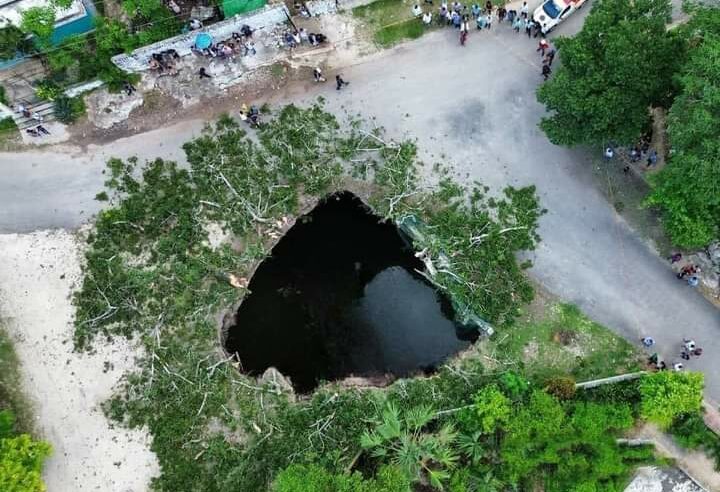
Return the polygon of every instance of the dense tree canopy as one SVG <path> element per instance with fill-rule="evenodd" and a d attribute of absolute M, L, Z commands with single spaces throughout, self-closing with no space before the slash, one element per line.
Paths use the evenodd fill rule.
<path fill-rule="evenodd" d="M 12 24 L 8 24 L 6 27 L 0 28 L 0 60 L 6 60 L 14 58 L 18 51 L 23 51 L 28 48 L 29 44 L 26 40 L 27 34 Z"/>
<path fill-rule="evenodd" d="M 44 43 L 48 43 L 54 30 L 55 16 L 55 9 L 53 6 L 37 7 L 32 7 L 22 12 L 22 16 L 21 29 L 36 36 L 39 42 Z"/>
<path fill-rule="evenodd" d="M 635 141 L 649 122 L 649 107 L 666 101 L 672 86 L 672 78 L 677 66 L 682 45 L 666 28 L 671 8 L 668 0 L 601 0 L 596 2 L 581 31 L 574 38 L 561 38 L 556 41 L 562 58 L 562 66 L 558 68 L 553 78 L 541 86 L 538 92 L 538 100 L 546 105 L 551 115 L 542 120 L 541 127 L 553 143 L 566 145 L 606 143 L 626 144 Z"/>
<path fill-rule="evenodd" d="M 669 113 L 668 132 L 672 151 L 668 164 L 653 180 L 654 189 L 649 198 L 648 203 L 661 207 L 664 212 L 664 223 L 674 243 L 686 247 L 697 247 L 704 246 L 720 235 L 720 9 L 702 8 L 695 12 L 693 20 L 684 28 L 687 34 L 690 55 L 680 74 L 681 92 L 675 100 Z"/>

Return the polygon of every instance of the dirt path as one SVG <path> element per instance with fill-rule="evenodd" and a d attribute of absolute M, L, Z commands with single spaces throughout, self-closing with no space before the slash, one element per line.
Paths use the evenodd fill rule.
<path fill-rule="evenodd" d="M 24 386 L 35 408 L 36 428 L 40 435 L 53 445 L 53 454 L 44 468 L 44 476 L 49 492 L 89 491 L 140 492 L 147 489 L 151 477 L 160 473 L 155 457 L 149 450 L 149 441 L 147 433 L 112 427 L 98 406 L 111 396 L 113 387 L 125 372 L 132 369 L 135 352 L 130 345 L 119 341 L 113 344 L 100 343 L 92 355 L 73 353 L 71 292 L 80 284 L 80 249 L 73 235 L 65 232 L 42 232 L 24 235 L 0 235 L 0 313 L 13 340 L 21 365 Z"/>

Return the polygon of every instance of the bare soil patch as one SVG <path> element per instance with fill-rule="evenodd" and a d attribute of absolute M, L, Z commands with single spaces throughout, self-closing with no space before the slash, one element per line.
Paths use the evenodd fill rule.
<path fill-rule="evenodd" d="M 155 457 L 149 449 L 149 438 L 145 432 L 112 427 L 99 406 L 109 398 L 122 375 L 132 370 L 138 353 L 132 344 L 120 339 L 112 344 L 100 343 L 92 353 L 74 353 L 72 340 L 74 309 L 71 303 L 72 293 L 80 281 L 81 247 L 75 237 L 69 233 L 45 231 L 26 235 L 0 235 L 0 309 L 6 330 L 14 342 L 21 369 L 22 382 L 26 393 L 34 405 L 38 435 L 51 443 L 54 452 L 45 465 L 44 476 L 49 491 L 73 491 L 94 490 L 138 492 L 147 490 L 151 478 L 160 472 Z"/>

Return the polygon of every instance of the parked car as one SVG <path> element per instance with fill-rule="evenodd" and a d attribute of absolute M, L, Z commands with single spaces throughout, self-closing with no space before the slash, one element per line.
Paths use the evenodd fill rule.
<path fill-rule="evenodd" d="M 546 0 L 533 12 L 533 20 L 540 25 L 541 31 L 544 35 L 549 32 L 574 12 L 583 6 L 586 0 Z"/>

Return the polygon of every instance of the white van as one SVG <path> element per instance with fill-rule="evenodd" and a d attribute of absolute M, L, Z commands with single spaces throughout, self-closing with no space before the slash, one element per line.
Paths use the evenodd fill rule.
<path fill-rule="evenodd" d="M 540 25 L 541 31 L 544 35 L 549 32 L 575 11 L 583 6 L 586 0 L 546 0 L 533 12 L 533 20 Z"/>

